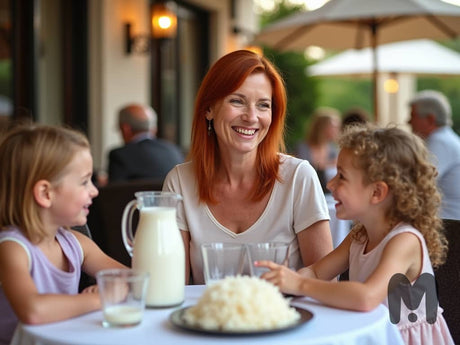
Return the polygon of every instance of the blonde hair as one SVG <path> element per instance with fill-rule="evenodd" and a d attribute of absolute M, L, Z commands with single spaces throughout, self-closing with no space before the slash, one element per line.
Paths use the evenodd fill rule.
<path fill-rule="evenodd" d="M 329 107 L 319 107 L 313 114 L 312 119 L 307 132 L 307 136 L 306 140 L 309 145 L 313 146 L 317 146 L 323 144 L 327 140 L 325 136 L 326 129 L 332 124 L 335 119 L 339 124 L 341 120 L 340 113 L 337 109 Z"/>
<path fill-rule="evenodd" d="M 436 183 L 437 170 L 429 161 L 429 154 L 422 140 L 415 135 L 394 127 L 379 129 L 370 125 L 362 127 L 349 127 L 339 141 L 340 148 L 351 150 L 354 156 L 354 165 L 365 173 L 363 183 L 367 184 L 378 181 L 383 181 L 388 185 L 393 197 L 392 207 L 386 212 L 392 229 L 398 222 L 406 222 L 419 230 L 425 239 L 432 264 L 435 268 L 444 262 L 447 248 L 447 241 L 442 231 L 442 222 L 438 215 L 441 199 Z M 363 224 L 357 224 L 352 231 L 355 239 L 368 238 Z"/>
<path fill-rule="evenodd" d="M 35 201 L 33 193 L 34 185 L 41 180 L 46 180 L 52 182 L 57 181 L 63 171 L 73 158 L 76 152 L 83 149 L 89 149 L 88 139 L 81 133 L 71 129 L 51 126 L 35 126 L 21 126 L 10 131 L 0 142 L 0 159 L 2 166 L 0 170 L 0 215 L 0 229 L 4 231 L 7 226 L 14 226 L 20 229 L 28 239 L 34 242 L 39 242 L 45 235 L 44 225 L 39 215 L 39 206 Z"/>

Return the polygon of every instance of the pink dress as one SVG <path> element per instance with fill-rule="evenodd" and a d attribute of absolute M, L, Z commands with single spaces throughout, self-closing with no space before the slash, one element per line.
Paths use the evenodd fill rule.
<path fill-rule="evenodd" d="M 431 324 L 427 321 L 426 314 L 426 303 L 427 293 L 425 293 L 422 298 L 416 310 L 410 310 L 403 300 L 400 305 L 400 318 L 397 324 L 405 343 L 409 345 L 429 344 L 435 345 L 454 344 L 447 325 L 442 315 L 442 309 L 438 305 L 437 310 L 436 321 Z M 377 246 L 368 253 L 364 253 L 367 242 L 361 243 L 357 241 L 353 241 L 350 247 L 349 260 L 349 280 L 364 282 L 375 269 L 380 261 L 381 256 L 384 249 L 389 240 L 395 236 L 404 232 L 409 232 L 417 236 L 422 246 L 423 260 L 423 265 L 421 274 L 426 273 L 434 275 L 425 241 L 421 233 L 410 225 L 404 223 L 400 223 L 389 233 L 385 237 Z M 388 297 L 383 303 L 388 307 Z"/>

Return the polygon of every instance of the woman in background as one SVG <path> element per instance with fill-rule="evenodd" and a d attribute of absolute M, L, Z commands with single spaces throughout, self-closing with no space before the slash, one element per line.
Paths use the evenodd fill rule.
<path fill-rule="evenodd" d="M 340 132 L 341 120 L 339 111 L 333 108 L 327 107 L 320 107 L 313 114 L 312 120 L 308 129 L 306 138 L 298 143 L 295 152 L 296 157 L 309 161 L 318 173 L 324 193 L 328 192 L 326 186 L 327 182 L 335 175 L 338 150 L 336 142 L 338 136 Z"/>

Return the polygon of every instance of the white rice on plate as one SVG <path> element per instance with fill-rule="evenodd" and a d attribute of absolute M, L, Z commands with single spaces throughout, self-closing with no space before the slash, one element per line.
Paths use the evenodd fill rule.
<path fill-rule="evenodd" d="M 197 304 L 187 309 L 183 316 L 187 324 L 209 330 L 238 331 L 252 331 L 271 330 L 285 327 L 293 324 L 300 319 L 300 314 L 293 308 L 289 306 L 289 301 L 282 296 L 277 287 L 270 283 L 257 277 L 241 276 L 229 277 L 215 283 L 207 288 Z"/>

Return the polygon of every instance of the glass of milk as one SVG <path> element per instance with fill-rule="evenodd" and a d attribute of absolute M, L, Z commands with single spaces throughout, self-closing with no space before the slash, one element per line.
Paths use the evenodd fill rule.
<path fill-rule="evenodd" d="M 145 300 L 149 277 L 148 273 L 143 272 L 130 269 L 109 269 L 98 272 L 96 276 L 98 288 L 102 304 L 103 318 L 102 323 L 104 327 L 128 327 L 137 325 L 141 323 L 145 307 Z"/>

